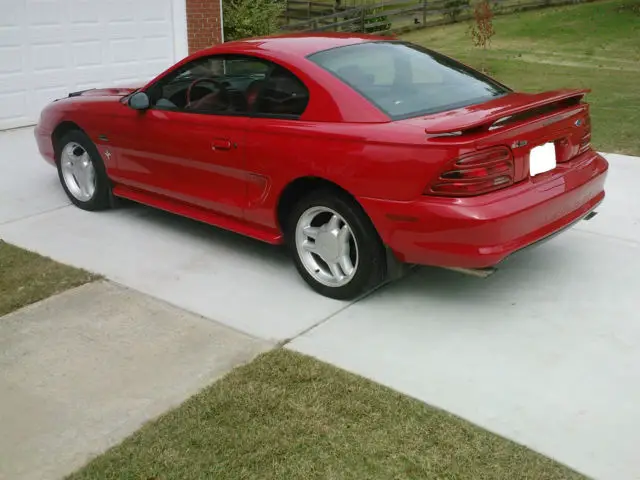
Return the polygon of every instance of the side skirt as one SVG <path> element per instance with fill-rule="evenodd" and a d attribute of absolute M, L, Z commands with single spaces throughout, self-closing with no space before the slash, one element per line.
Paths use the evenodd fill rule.
<path fill-rule="evenodd" d="M 253 225 L 244 223 L 240 220 L 221 215 L 207 210 L 150 193 L 126 187 L 122 185 L 116 185 L 113 189 L 112 196 L 123 198 L 155 208 L 182 216 L 246 236 L 274 245 L 279 245 L 283 243 L 284 239 L 282 233 L 275 233 L 261 229 Z M 116 202 L 118 198 L 113 198 Z"/>

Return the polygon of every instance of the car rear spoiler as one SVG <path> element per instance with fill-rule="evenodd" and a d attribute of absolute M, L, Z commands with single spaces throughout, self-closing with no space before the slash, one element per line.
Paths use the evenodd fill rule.
<path fill-rule="evenodd" d="M 490 129 L 494 125 L 502 122 L 515 115 L 549 106 L 558 103 L 574 100 L 577 105 L 590 90 L 588 89 L 576 89 L 574 90 L 560 90 L 534 94 L 513 93 L 492 101 L 459 109 L 435 115 L 434 117 L 441 117 L 441 119 L 434 118 L 432 123 L 425 128 L 425 132 L 430 135 L 450 135 L 485 126 Z"/>

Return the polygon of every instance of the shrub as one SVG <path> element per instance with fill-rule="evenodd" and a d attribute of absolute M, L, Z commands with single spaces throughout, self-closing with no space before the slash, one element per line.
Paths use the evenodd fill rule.
<path fill-rule="evenodd" d="M 354 22 L 349 26 L 350 30 L 361 31 L 364 33 L 382 32 L 391 29 L 391 23 L 389 20 L 387 15 L 384 15 L 384 9 L 380 7 L 376 8 L 368 7 L 366 2 L 356 9 L 346 14 L 343 18 L 345 20 L 353 20 Z M 365 16 L 364 25 L 362 23 L 363 12 Z"/>
<path fill-rule="evenodd" d="M 640 15 L 640 0 L 626 0 L 623 4 L 618 7 L 618 12 L 626 14 L 627 13 L 638 15 Z"/>
<path fill-rule="evenodd" d="M 282 13 L 286 7 L 284 1 L 280 0 L 223 0 L 224 33 L 226 41 L 236 40 L 246 38 L 271 35 L 278 30 L 278 18 Z"/>
<path fill-rule="evenodd" d="M 381 14 L 384 10 L 381 8 L 376 8 L 372 9 L 368 9 L 365 13 L 368 17 L 365 21 L 364 29 L 364 33 L 370 33 L 388 31 L 391 27 L 391 23 L 390 23 L 387 15 Z M 368 26 L 368 24 L 378 24 L 376 25 Z M 376 15 L 372 17 L 371 15 Z"/>

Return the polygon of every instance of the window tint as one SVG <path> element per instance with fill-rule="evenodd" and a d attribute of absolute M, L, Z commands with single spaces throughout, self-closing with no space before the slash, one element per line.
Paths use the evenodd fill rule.
<path fill-rule="evenodd" d="M 371 101 L 393 119 L 404 118 L 443 111 L 484 102 L 507 93 L 508 89 L 477 72 L 449 58 L 414 45 L 400 42 L 370 42 L 323 51 L 312 55 L 308 58 L 332 73 Z"/>
<path fill-rule="evenodd" d="M 263 115 L 272 115 L 292 117 L 299 117 L 305 110 L 309 100 L 309 94 L 307 88 L 294 74 L 279 66 L 275 66 L 273 70 L 266 80 L 260 86 L 260 90 L 256 100 L 255 113 Z"/>
<path fill-rule="evenodd" d="M 198 113 L 220 114 L 222 115 L 247 114 L 252 106 L 249 100 L 258 84 L 264 81 L 271 69 L 270 63 L 252 57 L 236 56 L 212 56 L 198 59 L 187 64 L 160 81 L 149 90 L 152 105 L 156 108 Z"/>

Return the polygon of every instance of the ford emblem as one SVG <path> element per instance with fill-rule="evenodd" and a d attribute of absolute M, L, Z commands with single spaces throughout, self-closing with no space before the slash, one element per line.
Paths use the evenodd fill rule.
<path fill-rule="evenodd" d="M 583 122 L 582 119 L 577 119 L 574 123 L 574 124 L 576 127 L 580 127 L 581 126 Z"/>

